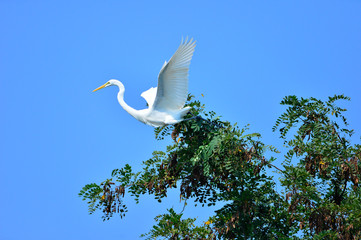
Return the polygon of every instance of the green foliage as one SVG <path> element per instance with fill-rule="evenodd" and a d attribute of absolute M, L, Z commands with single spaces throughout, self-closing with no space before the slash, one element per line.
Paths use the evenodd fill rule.
<path fill-rule="evenodd" d="M 83 200 L 88 200 L 88 204 L 89 212 L 91 215 L 96 209 L 100 208 L 100 203 L 99 199 L 101 199 L 100 195 L 104 192 L 103 191 L 101 187 L 94 183 L 90 184 L 88 184 L 82 188 L 82 189 L 79 194 L 79 196 L 81 196 Z"/>
<path fill-rule="evenodd" d="M 194 239 L 211 239 L 215 238 L 215 234 L 213 232 L 211 228 L 208 224 L 204 224 L 201 226 L 197 226 L 193 223 L 196 221 L 196 218 L 181 219 L 183 214 L 178 214 L 172 209 L 168 209 L 168 213 L 160 215 L 155 218 L 157 225 L 153 226 L 149 233 L 140 235 L 148 240 L 160 238 L 163 239 L 189 239 L 187 240 Z"/>
<path fill-rule="evenodd" d="M 343 95 L 337 95 L 324 102 L 314 98 L 306 99 L 289 96 L 280 103 L 289 106 L 285 113 L 277 120 L 274 130 L 279 129 L 281 135 L 289 149 L 285 156 L 284 167 L 284 175 L 281 181 L 287 192 L 288 210 L 291 215 L 289 221 L 299 225 L 305 239 L 359 239 L 361 235 L 361 209 L 358 183 L 361 175 L 360 157 L 361 151 L 360 145 L 352 145 L 350 139 L 354 131 L 348 128 L 347 120 L 343 114 L 346 110 L 336 106 L 335 101 L 340 100 L 351 100 Z M 288 132 L 293 128 L 297 128 L 296 135 L 287 138 Z M 297 159 L 298 163 L 294 166 L 292 159 Z"/>
<path fill-rule="evenodd" d="M 340 99 L 350 100 L 342 95 L 330 98 L 325 102 L 314 98 L 306 99 L 288 96 L 280 103 L 289 107 L 277 120 L 273 130 L 278 130 L 288 149 L 283 162 L 284 171 L 271 164 L 276 158 L 265 159 L 265 151 L 278 152 L 276 148 L 266 145 L 260 141 L 260 133 L 248 133 L 248 126 L 241 128 L 226 121 L 221 121 L 214 112 L 207 112 L 201 103 L 190 96 L 188 105 L 192 107 L 190 115 L 202 117 L 155 129 L 156 139 L 161 140 L 170 137 L 174 142 L 167 147 L 166 152 L 155 151 L 150 159 L 143 162 L 143 170 L 133 173 L 131 166 L 127 164 L 122 168 L 113 170 L 111 177 L 100 184 L 90 184 L 85 186 L 79 194 L 88 204 L 90 214 L 98 209 L 102 211 L 104 219 L 108 219 L 116 213 L 123 217 L 127 211 L 124 201 L 125 195 L 133 198 L 138 203 L 141 195 L 151 195 L 160 202 L 167 196 L 167 190 L 174 188 L 178 189 L 181 200 L 193 200 L 195 205 L 212 206 L 221 203 L 226 203 L 217 209 L 206 224 L 196 227 L 194 218 L 182 219 L 182 213 L 178 214 L 171 209 L 165 214 L 156 217 L 156 224 L 149 233 L 142 236 L 148 239 L 262 239 L 297 239 L 300 234 L 307 239 L 356 239 L 361 237 L 361 198 L 358 183 L 360 176 L 360 145 L 352 145 L 349 139 L 354 131 L 347 128 L 347 121 L 342 112 L 346 110 L 336 106 L 335 102 Z M 275 191 L 274 179 L 265 171 L 272 167 L 278 170 L 285 193 Z"/>

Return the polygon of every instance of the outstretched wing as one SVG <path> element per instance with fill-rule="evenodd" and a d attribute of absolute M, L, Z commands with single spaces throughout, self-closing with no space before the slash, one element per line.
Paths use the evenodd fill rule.
<path fill-rule="evenodd" d="M 158 79 L 158 83 L 157 92 L 153 106 L 154 109 L 169 110 L 177 110 L 182 109 L 186 101 L 188 93 L 188 73 L 189 67 L 193 54 L 195 47 L 195 41 L 192 39 L 185 38 L 187 39 L 181 43 L 179 47 L 175 53 L 171 58 L 169 62 L 164 64 L 159 74 Z"/>
<path fill-rule="evenodd" d="M 151 108 L 153 105 L 154 101 L 156 97 L 157 89 L 156 87 L 153 87 L 148 90 L 143 92 L 141 95 L 147 102 L 149 108 Z"/>

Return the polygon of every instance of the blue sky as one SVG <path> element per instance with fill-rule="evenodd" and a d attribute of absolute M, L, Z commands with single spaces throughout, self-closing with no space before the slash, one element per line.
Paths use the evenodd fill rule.
<path fill-rule="evenodd" d="M 323 98 L 336 94 L 345 94 L 353 100 L 342 105 L 349 109 L 346 115 L 356 132 L 355 141 L 359 141 L 361 129 L 360 93 L 361 65 L 361 1 L 230 1 L 226 3 L 218 1 L 16 1 L 1 0 L 0 5 L 0 105 L 1 112 L 0 179 L 3 188 L 0 200 L 0 239 L 105 239 L 110 236 L 119 239 L 136 239 L 152 227 L 154 217 L 173 205 L 179 211 L 181 207 L 176 191 L 162 205 L 146 195 L 137 206 L 129 199 L 129 211 L 124 221 L 116 217 L 103 223 L 98 213 L 89 217 L 86 205 L 77 195 L 82 186 L 88 183 L 101 181 L 110 176 L 112 170 L 129 163 L 137 169 L 142 161 L 149 158 L 153 150 L 163 150 L 166 143 L 155 141 L 152 128 L 136 121 L 121 108 L 116 99 L 117 88 L 110 88 L 94 93 L 90 91 L 112 78 L 121 80 L 126 87 L 125 100 L 136 109 L 145 108 L 145 102 L 140 96 L 141 92 L 156 85 L 158 73 L 164 61 L 169 59 L 177 48 L 183 36 L 192 36 L 198 41 L 190 70 L 189 90 L 219 115 L 242 126 L 251 123 L 251 131 L 262 133 L 264 143 L 281 146 L 282 142 L 271 129 L 276 119 L 284 109 L 279 103 L 285 95 Z M 186 216 L 198 217 L 201 222 L 212 214 L 212 209 L 189 208 L 185 210 Z"/>

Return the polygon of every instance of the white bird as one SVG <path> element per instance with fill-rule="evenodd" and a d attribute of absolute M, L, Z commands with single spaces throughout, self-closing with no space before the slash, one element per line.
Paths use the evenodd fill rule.
<path fill-rule="evenodd" d="M 93 91 L 93 92 L 109 86 L 118 86 L 119 90 L 117 98 L 120 105 L 131 115 L 136 119 L 148 125 L 155 127 L 159 127 L 171 124 L 175 124 L 184 120 L 184 116 L 190 111 L 191 107 L 184 107 L 188 93 L 188 71 L 195 47 L 195 41 L 186 39 L 182 41 L 177 50 L 168 62 L 166 60 L 160 71 L 158 78 L 158 86 L 155 88 L 151 88 L 140 95 L 148 102 L 148 109 L 136 110 L 125 103 L 124 98 L 125 87 L 120 81 L 112 79 L 103 85 Z"/>

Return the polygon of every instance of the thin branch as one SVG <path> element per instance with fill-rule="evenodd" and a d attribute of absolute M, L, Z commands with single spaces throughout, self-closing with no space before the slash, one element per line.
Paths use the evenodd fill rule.
<path fill-rule="evenodd" d="M 187 200 L 189 199 L 185 199 L 184 202 L 183 208 L 181 212 L 179 213 L 182 214 L 185 209 L 185 208 L 187 204 Z"/>
<path fill-rule="evenodd" d="M 283 170 L 282 170 L 274 165 L 270 163 L 263 157 L 264 162 L 268 165 L 275 168 L 281 172 L 285 174 L 286 172 Z"/>

